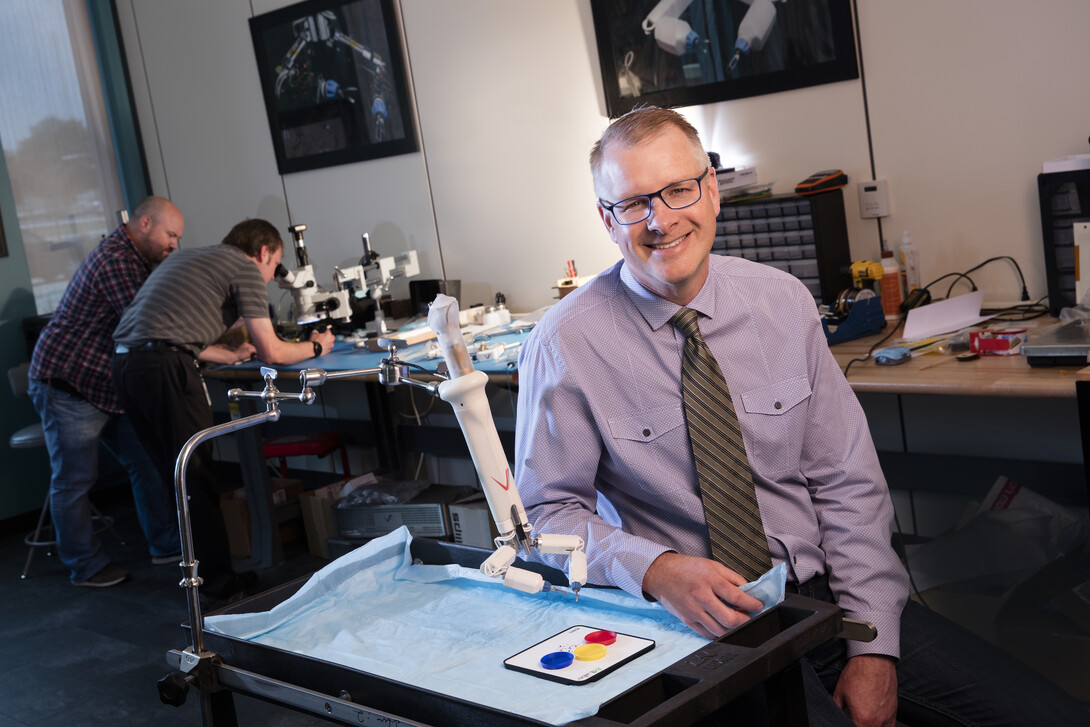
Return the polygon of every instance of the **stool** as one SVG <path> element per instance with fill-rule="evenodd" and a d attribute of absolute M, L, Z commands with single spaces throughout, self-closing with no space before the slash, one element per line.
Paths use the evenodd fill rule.
<path fill-rule="evenodd" d="M 40 514 L 36 529 L 24 538 L 24 543 L 30 548 L 20 579 L 27 580 L 32 560 L 37 548 L 49 548 L 57 543 L 53 525 L 45 523 L 49 513 L 49 496 L 48 491 Z M 9 445 L 14 449 L 45 447 L 44 434 L 41 423 L 38 422 L 19 429 L 10 436 Z M 9 369 L 8 375 L 13 394 L 18 397 L 27 396 L 27 383 L 29 364 L 24 363 Z M 110 529 L 123 545 L 124 541 L 113 528 L 114 522 L 113 518 L 103 514 L 91 503 L 92 519 L 96 524 L 95 533 Z M 47 549 L 47 555 L 51 554 Z"/>
<path fill-rule="evenodd" d="M 335 451 L 340 450 L 343 472 L 345 479 L 351 477 L 346 446 L 337 432 L 324 432 L 319 433 L 296 435 L 290 435 L 268 438 L 263 441 L 263 449 L 265 458 L 279 458 L 280 476 L 287 479 L 287 467 L 286 458 L 292 456 L 314 455 L 320 458 L 330 454 Z"/>

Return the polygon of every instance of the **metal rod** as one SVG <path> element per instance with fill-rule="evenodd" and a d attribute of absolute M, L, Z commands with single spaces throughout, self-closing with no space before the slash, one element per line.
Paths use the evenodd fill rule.
<path fill-rule="evenodd" d="M 190 457 L 197 446 L 212 438 L 263 423 L 277 421 L 281 415 L 279 409 L 272 407 L 267 411 L 211 427 L 194 434 L 182 448 L 176 461 L 175 474 L 176 495 L 182 550 L 182 562 L 183 578 L 179 585 L 187 590 L 193 649 L 198 655 L 204 651 L 203 638 L 203 628 L 198 589 L 202 582 L 197 573 L 198 562 L 195 558 L 185 473 Z"/>

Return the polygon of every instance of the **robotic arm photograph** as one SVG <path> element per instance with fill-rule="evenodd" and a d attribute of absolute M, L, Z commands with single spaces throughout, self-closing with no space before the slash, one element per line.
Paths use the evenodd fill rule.
<path fill-rule="evenodd" d="M 679 89 L 739 81 L 760 74 L 787 72 L 832 60 L 835 55 L 831 7 L 836 0 L 664 0 L 624 3 L 618 0 L 594 0 L 596 34 L 611 38 L 612 62 L 621 96 L 632 98 Z M 753 95 L 740 88 L 737 95 Z"/>

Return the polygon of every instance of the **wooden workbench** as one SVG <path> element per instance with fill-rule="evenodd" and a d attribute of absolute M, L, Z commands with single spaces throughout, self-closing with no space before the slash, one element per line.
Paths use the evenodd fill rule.
<path fill-rule="evenodd" d="M 854 391 L 861 393 L 925 394 L 1010 397 L 1074 398 L 1077 367 L 1030 367 L 1024 356 L 982 356 L 974 361 L 960 362 L 952 355 L 929 353 L 915 356 L 908 362 L 891 366 L 876 365 L 873 358 L 866 361 L 853 363 L 848 371 L 847 378 Z M 882 333 L 833 345 L 830 349 L 843 370 L 853 358 L 863 358 L 871 347 L 886 335 L 888 328 Z M 1044 330 L 1059 322 L 1054 319 L 1045 319 L 1032 330 Z M 896 345 L 896 335 L 878 348 Z"/>

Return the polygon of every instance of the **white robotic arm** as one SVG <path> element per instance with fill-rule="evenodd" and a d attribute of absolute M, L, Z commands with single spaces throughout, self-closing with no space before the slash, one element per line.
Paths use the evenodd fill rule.
<path fill-rule="evenodd" d="M 584 541 L 577 535 L 534 534 L 512 476 L 485 394 L 487 375 L 474 369 L 460 330 L 458 304 L 453 297 L 439 295 L 431 305 L 427 322 L 436 334 L 448 368 L 449 378 L 438 383 L 418 381 L 408 377 L 409 367 L 396 358 L 397 347 L 405 345 L 403 341 L 379 338 L 380 345 L 387 346 L 390 354 L 377 368 L 330 372 L 320 369 L 306 369 L 300 372 L 300 383 L 304 389 L 321 385 L 331 379 L 377 374 L 379 383 L 387 386 L 404 384 L 423 389 L 451 404 L 469 449 L 499 535 L 495 540 L 496 550 L 481 566 L 480 570 L 488 577 L 503 577 L 504 585 L 529 593 L 553 589 L 540 575 L 512 565 L 521 549 L 527 556 L 533 552 L 568 555 L 568 583 L 576 597 L 587 580 L 587 564 Z"/>
<path fill-rule="evenodd" d="M 467 443 L 499 535 L 495 541 L 498 550 L 481 565 L 481 572 L 490 577 L 503 576 L 505 585 L 530 593 L 538 592 L 546 586 L 541 575 L 512 566 L 520 548 L 528 555 L 535 550 L 542 553 L 569 554 L 568 584 L 576 594 L 586 582 L 587 566 L 583 540 L 575 535 L 534 535 L 512 476 L 485 394 L 487 375 L 473 368 L 460 331 L 458 304 L 454 298 L 440 294 L 431 305 L 427 322 L 436 334 L 451 378 L 439 384 L 437 396 L 451 404 Z"/>

